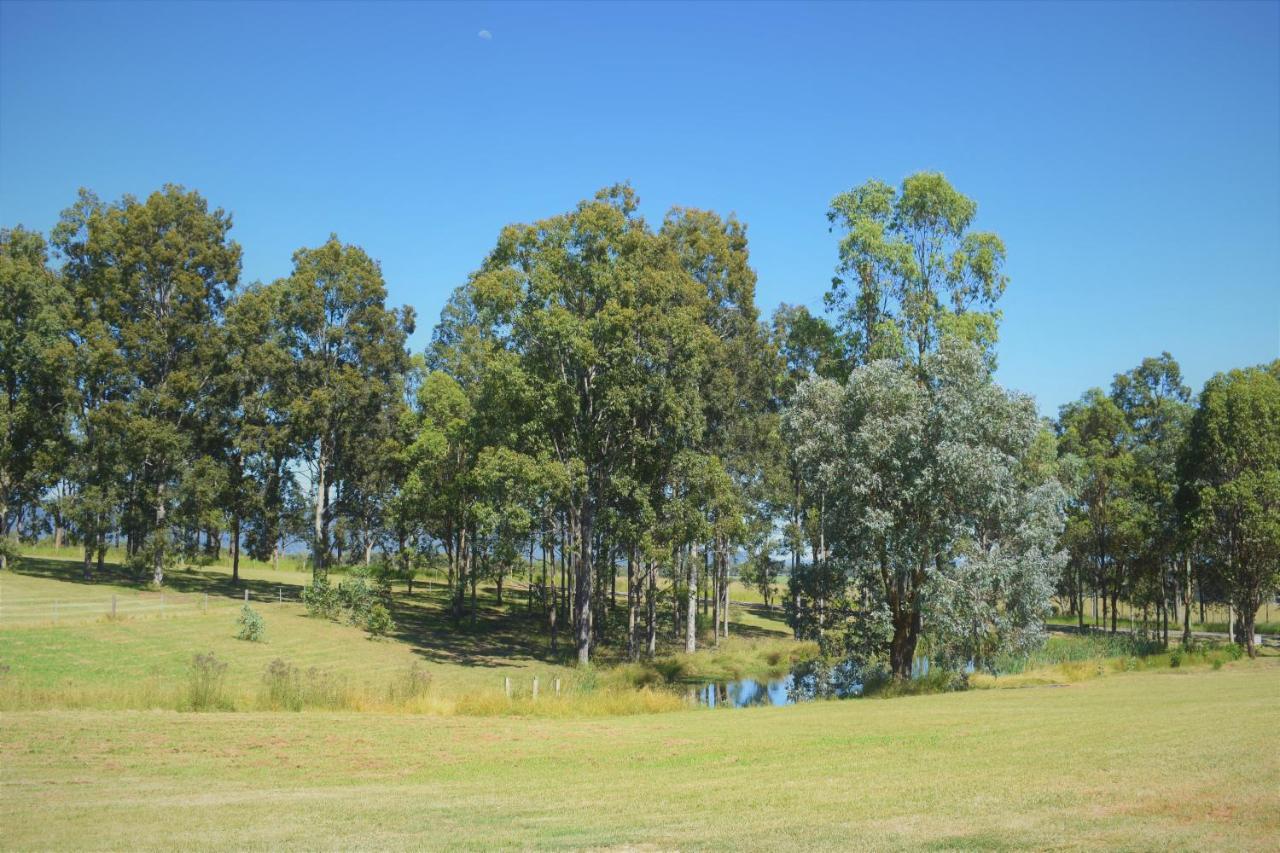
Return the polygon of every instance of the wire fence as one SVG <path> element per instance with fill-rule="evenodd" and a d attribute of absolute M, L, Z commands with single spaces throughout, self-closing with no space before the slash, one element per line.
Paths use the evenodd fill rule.
<path fill-rule="evenodd" d="M 300 590 L 296 587 L 279 586 L 272 589 L 246 589 L 236 596 L 214 593 L 186 593 L 167 590 L 88 597 L 61 598 L 46 596 L 15 597 L 0 595 L 0 626 L 34 625 L 126 617 L 194 615 L 222 609 L 238 608 L 248 603 L 273 604 L 295 603 L 300 601 Z"/>

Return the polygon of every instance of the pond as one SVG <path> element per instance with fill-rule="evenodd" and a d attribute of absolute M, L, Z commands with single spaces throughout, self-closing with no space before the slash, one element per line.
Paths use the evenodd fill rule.
<path fill-rule="evenodd" d="M 731 708 L 790 705 L 818 698 L 819 692 L 811 677 L 799 677 L 794 672 L 780 678 L 763 680 L 745 679 L 705 683 L 687 688 L 687 695 L 690 701 L 706 707 Z M 826 693 L 839 698 L 849 698 L 861 695 L 862 683 L 855 680 L 848 680 L 844 685 L 837 687 L 828 686 Z M 912 678 L 921 678 L 930 672 L 929 657 L 923 655 L 913 661 Z M 971 662 L 966 668 L 967 673 L 974 670 Z"/>

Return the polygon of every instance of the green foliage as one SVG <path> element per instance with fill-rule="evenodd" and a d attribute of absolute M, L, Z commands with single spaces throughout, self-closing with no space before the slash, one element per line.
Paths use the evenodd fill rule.
<path fill-rule="evenodd" d="M 308 613 L 314 617 L 331 619 L 362 627 L 374 636 L 386 636 L 395 626 L 385 602 L 390 595 L 385 573 L 362 567 L 353 567 L 335 587 L 326 576 L 303 589 L 301 596 Z"/>
<path fill-rule="evenodd" d="M 1192 422 L 1182 468 L 1184 473 L 1181 499 L 1195 542 L 1213 558 L 1216 576 L 1226 585 L 1233 605 L 1241 617 L 1237 639 L 1242 640 L 1251 656 L 1257 653 L 1253 641 L 1255 614 L 1265 598 L 1280 588 L 1280 360 L 1269 365 L 1216 375 L 1205 386 Z"/>
<path fill-rule="evenodd" d="M 370 607 L 365 617 L 364 628 L 372 637 L 385 637 L 395 628 L 394 622 L 388 609 L 380 602 L 374 602 Z"/>
<path fill-rule="evenodd" d="M 337 589 L 324 577 L 313 582 L 310 586 L 304 587 L 301 593 L 301 599 L 308 612 L 312 616 L 320 618 L 335 619 L 339 616 L 341 607 Z"/>
<path fill-rule="evenodd" d="M 237 634 L 237 639 L 253 642 L 261 642 L 265 640 L 265 621 L 261 615 L 247 604 L 244 604 L 236 621 L 238 627 Z"/>
<path fill-rule="evenodd" d="M 897 189 L 875 179 L 834 198 L 827 216 L 834 229 L 841 231 L 840 262 L 826 303 L 836 313 L 851 350 L 864 363 L 880 358 L 909 359 L 918 364 L 948 337 L 976 345 L 992 363 L 998 313 L 993 308 L 1007 285 L 1004 243 L 996 234 L 969 230 L 977 210 L 976 202 L 957 192 L 940 173 L 924 172 L 908 176 Z"/>

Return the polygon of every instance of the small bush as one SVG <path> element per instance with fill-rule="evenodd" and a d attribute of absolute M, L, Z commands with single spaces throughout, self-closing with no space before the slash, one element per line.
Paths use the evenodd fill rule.
<path fill-rule="evenodd" d="M 265 637 L 265 622 L 261 615 L 255 611 L 246 603 L 242 608 L 236 623 L 238 627 L 237 639 L 260 643 Z"/>
<path fill-rule="evenodd" d="M 1211 665 L 1213 670 L 1220 670 L 1223 666 L 1223 662 L 1221 658 L 1214 658 Z"/>
<path fill-rule="evenodd" d="M 11 567 L 22 554 L 16 538 L 8 536 L 0 537 L 0 553 Z"/>
<path fill-rule="evenodd" d="M 1171 668 L 1180 668 L 1182 661 L 1182 652 L 1175 650 L 1169 654 L 1169 664 Z"/>
<path fill-rule="evenodd" d="M 380 602 L 374 602 L 369 609 L 365 617 L 364 627 L 369 634 L 374 637 L 385 637 L 394 627 L 394 622 L 387 608 Z"/>
<path fill-rule="evenodd" d="M 193 659 L 190 674 L 188 696 L 188 703 L 191 709 L 198 711 L 225 708 L 229 705 L 224 693 L 224 682 L 228 664 L 217 659 L 212 651 L 207 654 L 197 654 Z"/>
<path fill-rule="evenodd" d="M 320 618 L 336 618 L 340 609 L 339 602 L 336 590 L 325 579 L 321 580 L 302 590 L 301 599 L 309 615 Z"/>

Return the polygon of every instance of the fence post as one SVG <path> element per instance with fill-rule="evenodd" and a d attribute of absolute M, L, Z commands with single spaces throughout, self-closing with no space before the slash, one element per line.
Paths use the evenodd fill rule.
<path fill-rule="evenodd" d="M 202 612 L 207 612 L 208 600 L 208 594 L 207 592 L 203 594 L 202 605 Z"/>
<path fill-rule="evenodd" d="M 534 676 L 532 683 L 532 697 L 535 702 L 538 698 L 539 688 L 539 680 L 537 676 Z"/>
<path fill-rule="evenodd" d="M 249 601 L 249 591 L 246 586 L 246 588 L 244 591 L 244 601 L 247 605 Z"/>
<path fill-rule="evenodd" d="M 282 587 L 278 587 L 278 603 L 283 603 L 283 596 Z"/>
<path fill-rule="evenodd" d="M 111 615 L 114 620 L 117 615 L 117 596 L 113 594 L 111 602 Z"/>
<path fill-rule="evenodd" d="M 558 697 L 560 693 L 561 682 L 559 678 L 554 678 L 554 687 L 555 695 Z"/>
<path fill-rule="evenodd" d="M 512 694 L 511 685 L 511 681 L 510 677 L 504 677 L 504 687 L 505 693 L 508 699 L 510 699 Z"/>

